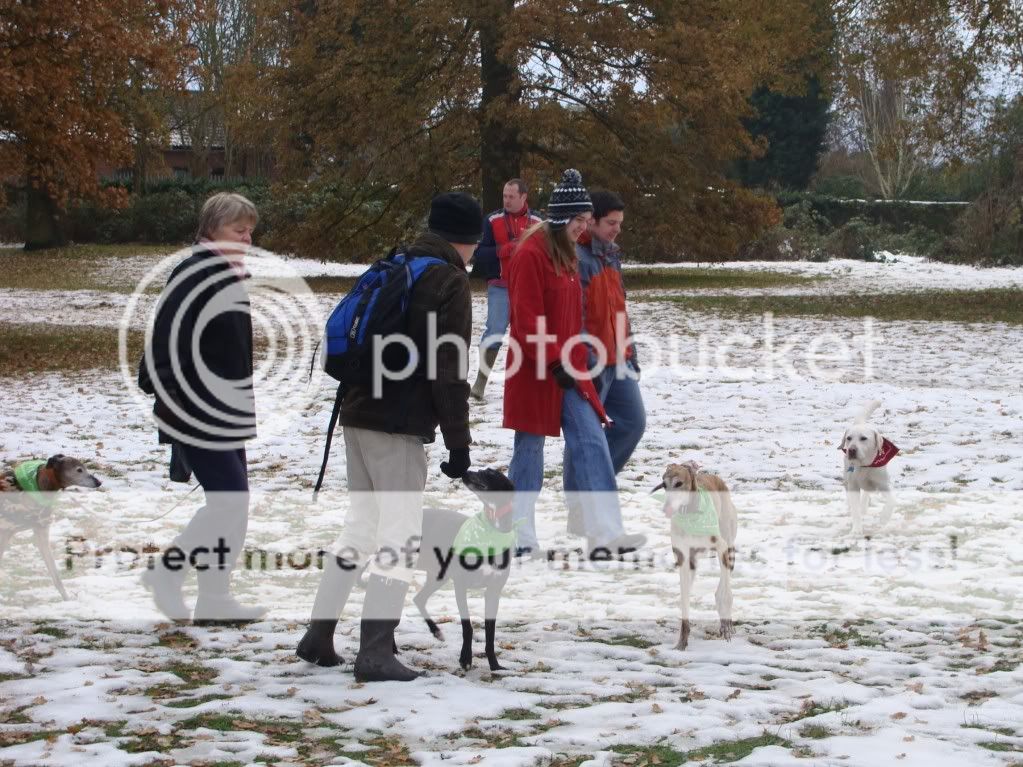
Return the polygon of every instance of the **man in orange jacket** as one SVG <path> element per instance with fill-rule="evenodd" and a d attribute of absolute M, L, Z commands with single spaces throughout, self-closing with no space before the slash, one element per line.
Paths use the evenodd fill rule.
<path fill-rule="evenodd" d="M 483 237 L 473 257 L 473 276 L 481 276 L 488 280 L 487 322 L 479 347 L 480 353 L 479 370 L 470 394 L 478 400 L 482 400 L 489 375 L 495 362 L 501 346 L 503 337 L 508 328 L 510 315 L 507 276 L 502 273 L 503 267 L 523 232 L 542 219 L 528 208 L 528 186 L 522 179 L 514 178 L 506 183 L 503 190 L 503 208 L 488 215 L 483 222 Z"/>
<path fill-rule="evenodd" d="M 626 308 L 626 298 L 621 269 L 621 249 L 616 243 L 624 218 L 625 204 L 617 194 L 601 190 L 592 193 L 593 217 L 576 245 L 583 296 L 583 326 L 585 335 L 591 340 L 591 367 L 603 361 L 604 369 L 593 381 L 613 426 L 605 431 L 615 473 L 619 473 L 630 458 L 645 431 L 646 413 L 639 386 L 640 368 Z M 564 486 L 570 500 L 578 485 L 570 469 L 571 464 L 566 454 L 564 462 Z M 570 502 L 568 532 L 582 536 L 583 531 L 577 508 Z M 599 350 L 607 354 L 601 361 Z"/>

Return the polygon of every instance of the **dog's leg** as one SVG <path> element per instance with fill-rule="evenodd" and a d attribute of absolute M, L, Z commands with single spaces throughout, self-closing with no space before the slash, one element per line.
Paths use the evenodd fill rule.
<path fill-rule="evenodd" d="M 883 506 L 879 522 L 882 527 L 888 524 L 890 520 L 895 507 L 895 499 L 894 495 L 890 489 L 886 488 L 880 491 L 883 496 Z"/>
<path fill-rule="evenodd" d="M 487 586 L 485 593 L 485 652 L 491 671 L 505 670 L 497 660 L 495 646 L 496 620 L 503 583 Z"/>
<path fill-rule="evenodd" d="M 465 585 L 455 581 L 455 588 L 456 603 L 460 614 L 462 633 L 462 645 L 459 657 L 459 661 L 463 670 L 469 670 L 472 665 L 472 651 L 473 629 L 468 609 L 467 598 L 467 591 Z"/>
<path fill-rule="evenodd" d="M 862 493 L 858 490 L 847 490 L 847 501 L 848 509 L 852 522 L 852 527 L 851 531 L 854 536 L 862 536 L 863 532 L 862 523 L 861 497 Z"/>
<path fill-rule="evenodd" d="M 679 570 L 681 597 L 681 623 L 679 639 L 675 649 L 684 651 L 687 647 L 691 628 L 690 619 L 690 599 L 692 582 L 695 576 L 696 565 L 694 557 L 694 552 L 691 547 L 683 557 L 676 557 L 681 560 Z"/>
<path fill-rule="evenodd" d="M 38 548 L 54 584 L 64 601 L 69 600 L 69 597 L 61 581 L 50 546 L 49 535 L 49 527 L 33 528 L 33 537 L 36 547 Z"/>
<path fill-rule="evenodd" d="M 422 617 L 423 617 L 431 633 L 436 639 L 443 640 L 442 633 L 438 625 L 429 614 L 426 608 L 427 603 L 432 594 L 442 586 L 445 581 L 438 578 L 428 578 L 422 589 L 416 594 L 413 600 Z"/>
<path fill-rule="evenodd" d="M 734 626 L 732 618 L 732 603 L 731 577 L 734 566 L 734 549 L 726 545 L 719 545 L 717 553 L 720 569 L 720 575 L 715 597 L 716 605 L 719 617 L 721 635 L 723 639 L 730 640 L 734 633 Z"/>

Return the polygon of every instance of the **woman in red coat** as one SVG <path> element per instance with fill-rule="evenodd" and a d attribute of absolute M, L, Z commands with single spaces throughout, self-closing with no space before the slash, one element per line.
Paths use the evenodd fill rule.
<path fill-rule="evenodd" d="M 607 420 L 588 369 L 586 348 L 582 340 L 582 298 L 575 244 L 592 214 L 592 203 L 578 171 L 569 169 L 551 195 L 547 221 L 526 230 L 508 265 L 509 290 L 511 305 L 509 354 L 504 397 L 504 427 L 515 430 L 514 451 L 508 475 L 516 488 L 514 511 L 518 532 L 518 555 L 540 556 L 534 521 L 535 503 L 543 481 L 543 450 L 546 436 L 560 436 L 562 429 L 577 478 L 583 478 L 578 487 L 590 557 L 595 559 L 619 556 L 646 543 L 643 535 L 628 535 L 623 531 L 615 475 L 602 425 Z"/>

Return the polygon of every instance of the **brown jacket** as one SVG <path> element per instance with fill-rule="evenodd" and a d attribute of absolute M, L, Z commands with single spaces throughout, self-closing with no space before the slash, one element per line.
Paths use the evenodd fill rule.
<path fill-rule="evenodd" d="M 471 335 L 471 297 L 468 276 L 461 258 L 451 245 L 436 235 L 428 232 L 421 235 L 408 250 L 408 256 L 424 255 L 437 257 L 449 263 L 427 268 L 415 283 L 408 312 L 408 334 L 418 350 L 422 361 L 421 367 L 411 379 L 404 381 L 383 380 L 382 397 L 374 398 L 370 387 L 356 386 L 346 393 L 341 406 L 340 421 L 342 425 L 383 432 L 419 436 L 426 442 L 433 442 L 439 425 L 445 445 L 449 450 L 468 446 L 471 441 L 468 422 L 468 395 L 467 370 L 455 343 L 443 343 L 435 350 L 436 374 L 430 381 L 427 377 L 428 331 L 430 314 L 436 315 L 436 338 L 441 339 L 450 334 L 461 339 L 464 349 L 468 351 Z"/>

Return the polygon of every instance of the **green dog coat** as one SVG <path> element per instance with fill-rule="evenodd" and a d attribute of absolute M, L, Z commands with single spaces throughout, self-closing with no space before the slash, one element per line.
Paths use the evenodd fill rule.
<path fill-rule="evenodd" d="M 694 537 L 715 537 L 720 536 L 720 530 L 717 512 L 710 494 L 703 488 L 698 488 L 699 503 L 697 510 L 684 512 L 676 511 L 672 518 L 672 522 L 684 535 Z"/>
<path fill-rule="evenodd" d="M 471 551 L 486 557 L 501 553 L 515 545 L 516 531 L 503 532 L 494 527 L 483 511 L 466 520 L 461 526 L 452 545 L 455 554 L 460 556 L 465 553 Z"/>

